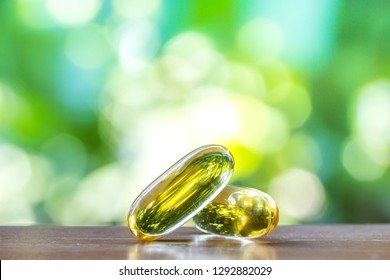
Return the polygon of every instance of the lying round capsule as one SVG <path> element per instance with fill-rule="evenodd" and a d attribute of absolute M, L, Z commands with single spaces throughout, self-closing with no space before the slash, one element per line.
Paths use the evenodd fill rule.
<path fill-rule="evenodd" d="M 275 202 L 270 196 L 265 193 L 255 189 L 232 186 L 226 186 L 217 197 L 193 217 L 193 221 L 196 227 L 202 231 L 208 233 L 231 237 L 252 238 L 262 236 L 268 234 L 277 226 L 279 218 L 279 213 L 278 208 Z"/>
<path fill-rule="evenodd" d="M 141 239 L 147 241 L 151 241 L 162 237 L 180 226 L 190 219 L 207 204 L 215 198 L 218 194 L 226 185 L 232 176 L 234 165 L 233 157 L 227 149 L 221 146 L 215 145 L 209 145 L 198 148 L 184 157 L 162 174 L 143 191 L 134 202 L 131 207 L 128 216 L 128 226 L 131 232 Z"/>

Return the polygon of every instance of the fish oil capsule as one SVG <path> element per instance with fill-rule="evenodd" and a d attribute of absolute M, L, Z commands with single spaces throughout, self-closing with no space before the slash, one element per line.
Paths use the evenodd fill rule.
<path fill-rule="evenodd" d="M 199 148 L 191 152 L 176 163 L 156 179 L 139 195 L 130 208 L 128 216 L 128 226 L 131 232 L 142 240 L 147 241 L 155 240 L 171 232 L 189 220 L 199 211 L 213 199 L 217 196 L 220 191 L 224 188 L 232 176 L 234 165 L 233 157 L 227 149 L 218 145 L 207 145 Z"/>
<path fill-rule="evenodd" d="M 193 222 L 197 228 L 204 232 L 230 237 L 251 238 L 259 237 L 267 234 L 273 230 L 278 224 L 279 216 L 278 208 L 275 202 L 270 196 L 265 193 L 255 189 L 232 186 L 226 186 L 215 199 L 207 205 L 193 217 Z"/>

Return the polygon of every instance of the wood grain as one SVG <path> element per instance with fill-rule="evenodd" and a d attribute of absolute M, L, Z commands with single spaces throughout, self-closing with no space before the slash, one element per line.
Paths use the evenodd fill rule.
<path fill-rule="evenodd" d="M 220 259 L 298 259 L 302 260 L 311 259 L 390 259 L 390 224 L 377 224 L 375 225 L 312 225 L 280 226 L 272 233 L 266 237 L 247 240 L 237 240 L 218 237 L 202 233 L 191 227 L 183 227 L 160 240 L 149 243 L 142 243 L 132 236 L 126 227 L 115 226 L 111 227 L 101 226 L 81 227 L 39 226 L 13 227 L 4 226 L 0 227 L 0 259 L 76 259 L 176 259 Z"/>

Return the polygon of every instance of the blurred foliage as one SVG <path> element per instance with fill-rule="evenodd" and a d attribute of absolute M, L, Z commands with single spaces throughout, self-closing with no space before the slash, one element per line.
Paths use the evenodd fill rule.
<path fill-rule="evenodd" d="M 365 1 L 325 0 L 318 1 L 292 0 L 287 7 L 284 1 L 231 0 L 227 1 L 131 0 L 18 0 L 0 2 L 0 224 L 124 224 L 130 203 L 145 186 L 182 156 L 201 145 L 215 143 L 224 145 L 232 151 L 236 161 L 236 169 L 232 183 L 261 189 L 271 194 L 280 206 L 282 223 L 390 222 L 390 2 L 386 0 Z"/>

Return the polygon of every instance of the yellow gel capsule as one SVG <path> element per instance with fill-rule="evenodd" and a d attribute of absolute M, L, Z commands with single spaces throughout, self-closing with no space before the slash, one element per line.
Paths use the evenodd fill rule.
<path fill-rule="evenodd" d="M 277 226 L 279 218 L 279 213 L 278 208 L 274 200 L 267 194 L 256 189 L 232 186 L 226 186 L 215 199 L 193 217 L 193 222 L 197 228 L 204 232 L 228 237 L 251 238 L 259 237 L 268 234 Z"/>
<path fill-rule="evenodd" d="M 232 176 L 234 165 L 233 157 L 227 149 L 218 145 L 207 145 L 199 148 L 191 152 L 176 163 L 150 184 L 138 197 L 131 206 L 128 216 L 128 226 L 131 232 L 141 239 L 147 241 L 155 240 L 171 232 L 193 217 L 200 210 L 217 196 L 220 191 L 224 188 Z"/>

